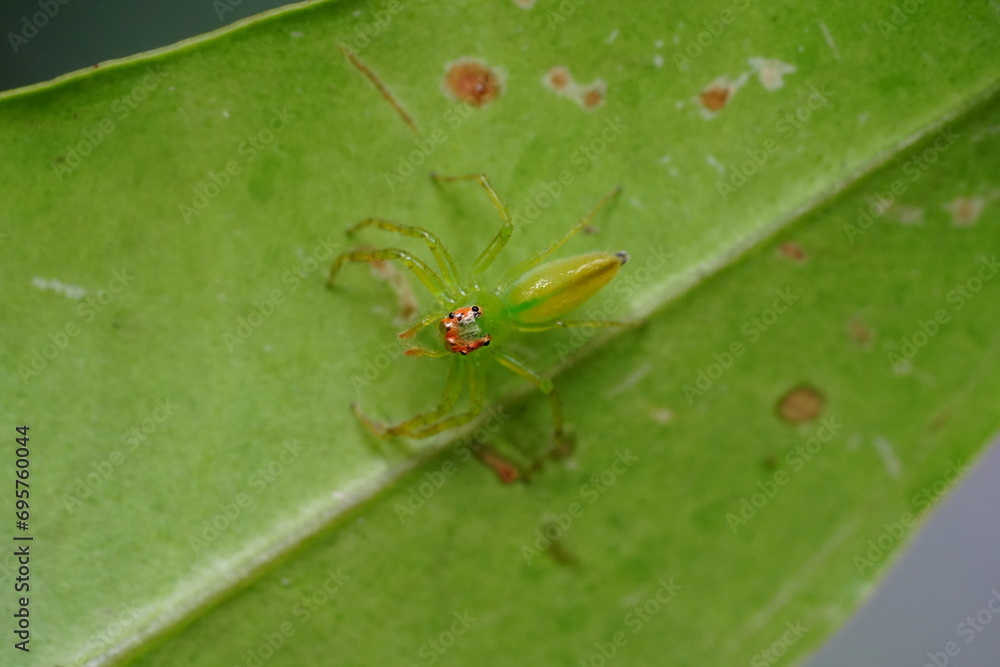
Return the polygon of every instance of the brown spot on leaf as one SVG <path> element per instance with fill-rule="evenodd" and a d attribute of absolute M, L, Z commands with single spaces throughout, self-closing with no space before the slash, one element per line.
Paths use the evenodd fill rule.
<path fill-rule="evenodd" d="M 805 385 L 801 385 L 792 389 L 780 398 L 776 406 L 777 415 L 789 423 L 798 423 L 811 421 L 817 418 L 823 409 L 825 402 L 824 398 L 817 390 Z"/>
<path fill-rule="evenodd" d="M 574 82 L 570 74 L 566 68 L 561 66 L 556 66 L 549 71 L 546 76 L 546 84 L 556 92 L 563 92 Z"/>
<path fill-rule="evenodd" d="M 607 84 L 601 79 L 595 79 L 591 84 L 584 86 L 574 80 L 567 67 L 559 65 L 550 69 L 542 79 L 543 85 L 559 95 L 573 100 L 584 109 L 591 110 L 603 104 L 607 94 Z"/>
<path fill-rule="evenodd" d="M 696 100 L 702 107 L 702 113 L 706 118 L 711 119 L 719 111 L 728 105 L 738 91 L 747 81 L 750 73 L 745 73 L 734 79 L 724 76 L 718 77 L 700 91 Z"/>
<path fill-rule="evenodd" d="M 946 424 L 951 420 L 952 415 L 951 410 L 947 408 L 934 415 L 928 425 L 928 432 L 933 433 L 937 432 Z"/>
<path fill-rule="evenodd" d="M 956 226 L 968 226 L 976 222 L 984 209 L 987 202 L 986 198 L 982 197 L 957 197 L 956 199 L 944 205 L 944 209 L 952 214 L 952 224 Z"/>
<path fill-rule="evenodd" d="M 595 85 L 583 90 L 581 102 L 585 109 L 592 109 L 603 104 L 605 97 L 605 93 L 602 86 Z"/>
<path fill-rule="evenodd" d="M 871 347 L 875 335 L 873 330 L 863 321 L 857 318 L 853 318 L 847 322 L 846 328 L 848 336 L 860 346 L 867 349 Z"/>
<path fill-rule="evenodd" d="M 779 246 L 778 251 L 779 254 L 784 257 L 799 263 L 803 263 L 807 259 L 807 255 L 805 251 L 799 243 L 791 241 L 783 243 Z"/>
<path fill-rule="evenodd" d="M 490 67 L 480 60 L 471 58 L 459 58 L 447 65 L 443 86 L 446 93 L 452 97 L 476 107 L 482 107 L 490 103 L 502 94 L 504 83 L 504 75 L 500 70 Z"/>
<path fill-rule="evenodd" d="M 731 91 L 729 86 L 716 82 L 703 89 L 699 94 L 699 102 L 708 110 L 714 112 L 721 110 L 726 104 L 730 96 Z"/>

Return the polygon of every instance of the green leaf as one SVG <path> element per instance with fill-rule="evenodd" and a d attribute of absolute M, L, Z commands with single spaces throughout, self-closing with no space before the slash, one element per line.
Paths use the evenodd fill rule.
<path fill-rule="evenodd" d="M 996 431 L 1000 367 L 996 228 L 999 206 L 997 16 L 991 6 L 876 2 L 835 9 L 817 2 L 760 6 L 739 0 L 679 7 L 543 1 L 526 10 L 515 3 L 319 3 L 270 14 L 217 34 L 0 96 L 0 180 L 8 191 L 0 221 L 5 337 L 0 349 L 4 428 L 29 425 L 31 504 L 30 541 L 30 664 L 387 664 L 605 664 L 728 664 L 751 662 L 778 641 L 790 660 L 814 650 L 862 601 L 929 511 Z M 356 244 L 406 243 L 373 229 L 347 240 L 344 226 L 374 215 L 433 229 L 466 269 L 499 227 L 496 211 L 475 183 L 434 185 L 427 173 L 487 173 L 520 221 L 495 275 L 545 246 L 619 183 L 624 193 L 567 252 L 625 248 L 633 260 L 585 312 L 595 317 L 645 317 L 647 325 L 606 338 L 577 330 L 512 340 L 538 368 L 552 370 L 579 445 L 571 460 L 546 466 L 530 483 L 505 486 L 469 459 L 467 435 L 451 433 L 411 444 L 374 442 L 347 409 L 354 400 L 377 418 L 398 419 L 432 407 L 446 372 L 443 360 L 401 358 L 397 295 L 360 266 L 346 266 L 335 290 L 324 289 L 324 273 L 336 254 Z M 548 405 L 515 376 L 490 372 L 491 411 L 469 430 L 499 448 L 540 452 L 549 437 Z M 500 97 L 480 109 L 457 103 L 441 91 L 445 67 L 461 57 L 475 57 L 504 75 Z M 582 87 L 605 81 L 605 103 L 590 110 L 542 83 L 559 65 Z M 416 133 L 337 46 L 344 43 L 377 74 L 421 130 Z M 10 554 L 0 561 L 8 592 L 0 600 L 10 629 L 18 564 Z M 737 89 L 714 114 L 698 101 L 720 76 Z"/>

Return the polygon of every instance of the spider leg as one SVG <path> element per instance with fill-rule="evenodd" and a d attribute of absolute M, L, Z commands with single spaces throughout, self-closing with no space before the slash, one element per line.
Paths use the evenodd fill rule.
<path fill-rule="evenodd" d="M 375 434 L 381 437 L 400 436 L 416 439 L 424 438 L 448 429 L 468 422 L 480 413 L 484 398 L 481 381 L 477 381 L 478 377 L 478 364 L 462 363 L 461 359 L 456 358 L 453 363 L 438 405 L 433 409 L 391 426 L 376 422 L 367 417 L 356 404 L 351 405 L 358 419 Z M 470 379 L 471 398 L 468 410 L 449 417 L 444 416 L 455 406 L 463 386 L 462 381 L 468 374 Z"/>
<path fill-rule="evenodd" d="M 505 367 L 524 378 L 536 386 L 548 399 L 552 413 L 554 436 L 554 453 L 564 455 L 571 451 L 573 444 L 565 429 L 563 418 L 562 402 L 551 380 L 543 376 L 531 368 L 522 360 L 517 357 L 506 352 L 500 352 L 496 359 Z"/>
<path fill-rule="evenodd" d="M 447 287 L 436 273 L 421 260 L 407 251 L 393 248 L 383 249 L 362 249 L 346 252 L 337 257 L 330 270 L 326 284 L 330 288 L 334 284 L 337 273 L 345 262 L 368 262 L 384 260 L 399 260 L 412 272 L 440 303 L 449 306 L 453 303 L 449 296 Z"/>
<path fill-rule="evenodd" d="M 485 175 L 481 173 L 453 176 L 445 176 L 437 174 L 431 174 L 433 179 L 443 182 L 451 182 L 459 180 L 475 180 L 482 186 L 491 200 L 498 210 L 502 221 L 502 225 L 498 233 L 475 261 L 471 270 L 471 277 L 474 282 L 482 272 L 486 270 L 507 243 L 513 232 L 513 221 L 508 207 L 503 203 L 495 189 Z"/>
<path fill-rule="evenodd" d="M 364 227 L 372 226 L 409 237 L 423 239 L 434 256 L 445 283 L 457 290 L 459 283 L 459 278 L 456 266 L 453 259 L 440 239 L 433 233 L 421 227 L 407 225 L 384 219 L 376 218 L 368 218 L 356 223 L 346 231 L 350 235 Z"/>
<path fill-rule="evenodd" d="M 445 350 L 433 350 L 421 347 L 414 347 L 404 350 L 404 356 L 422 356 L 436 358 L 444 357 L 452 353 Z"/>
<path fill-rule="evenodd" d="M 411 338 L 416 335 L 419 331 L 425 327 L 441 320 L 442 318 L 441 313 L 432 313 L 419 320 L 405 330 L 397 334 L 401 338 Z"/>
<path fill-rule="evenodd" d="M 621 186 L 619 185 L 602 197 L 592 210 L 577 221 L 565 235 L 535 255 L 521 262 L 508 271 L 505 277 L 505 282 L 511 282 L 542 261 L 573 237 L 588 226 L 593 219 L 606 204 L 622 190 Z"/>
<path fill-rule="evenodd" d="M 399 433 L 412 438 L 424 438 L 449 429 L 466 424 L 478 416 L 482 411 L 485 400 L 485 384 L 480 367 L 478 363 L 465 363 L 462 357 L 455 356 L 455 366 L 460 364 L 468 368 L 468 376 L 470 392 L 470 399 L 469 406 L 465 411 L 426 425 L 409 433 Z"/>

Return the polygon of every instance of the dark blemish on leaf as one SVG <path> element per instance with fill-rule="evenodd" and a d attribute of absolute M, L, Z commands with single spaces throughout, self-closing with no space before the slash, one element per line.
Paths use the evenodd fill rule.
<path fill-rule="evenodd" d="M 715 114 L 729 104 L 737 92 L 748 80 L 750 73 L 746 72 L 734 79 L 723 76 L 718 77 L 702 90 L 697 97 L 697 101 L 701 105 L 703 115 L 710 120 Z"/>
<path fill-rule="evenodd" d="M 699 100 L 703 107 L 710 111 L 715 112 L 720 110 L 726 105 L 731 93 L 730 87 L 715 81 L 699 93 Z"/>
<path fill-rule="evenodd" d="M 556 66 L 551 69 L 542 81 L 555 92 L 562 93 L 568 89 L 574 82 L 568 70 L 564 67 L 560 66 Z"/>
<path fill-rule="evenodd" d="M 550 515 L 544 519 L 536 536 L 540 534 L 543 538 L 542 543 L 547 542 L 548 546 L 543 551 L 559 565 L 570 567 L 579 565 L 579 560 L 566 546 L 563 536 L 568 526 L 561 525 L 557 517 Z"/>
<path fill-rule="evenodd" d="M 951 410 L 947 408 L 933 416 L 928 425 L 928 433 L 936 433 L 946 424 L 950 421 L 952 415 Z"/>
<path fill-rule="evenodd" d="M 579 565 L 579 559 L 565 547 L 562 540 L 553 540 L 546 553 L 552 557 L 557 564 L 567 567 L 574 567 Z"/>
<path fill-rule="evenodd" d="M 505 76 L 501 70 L 490 67 L 482 61 L 471 58 L 459 58 L 449 63 L 446 67 L 446 72 L 443 82 L 443 88 L 446 94 L 458 100 L 476 107 L 482 107 L 490 103 L 502 94 Z"/>
<path fill-rule="evenodd" d="M 347 59 L 375 86 L 378 91 L 390 104 L 396 111 L 402 119 L 415 133 L 419 134 L 419 130 L 411 117 L 384 84 L 374 71 L 358 58 L 356 54 L 343 44 L 338 44 L 339 47 Z"/>
<path fill-rule="evenodd" d="M 779 417 L 790 423 L 798 423 L 811 421 L 817 418 L 823 409 L 825 402 L 824 398 L 817 390 L 805 385 L 799 385 L 788 392 L 779 399 L 776 406 L 776 411 Z"/>
<path fill-rule="evenodd" d="M 584 90 L 582 96 L 582 105 L 587 109 L 592 109 L 604 103 L 605 93 L 601 86 L 593 86 Z"/>
<path fill-rule="evenodd" d="M 796 242 L 790 241 L 781 244 L 778 249 L 779 255 L 798 263 L 804 263 L 807 258 L 807 254 L 801 245 Z"/>
<path fill-rule="evenodd" d="M 571 99 L 584 109 L 591 110 L 603 104 L 606 98 L 607 90 L 607 84 L 601 79 L 595 79 L 591 84 L 584 86 L 575 81 L 566 66 L 558 65 L 549 70 L 542 78 L 542 82 L 545 87 L 559 95 Z"/>
<path fill-rule="evenodd" d="M 987 204 L 987 199 L 984 197 L 958 197 L 953 200 L 942 207 L 951 214 L 953 226 L 968 226 L 976 222 Z"/>
<path fill-rule="evenodd" d="M 850 338 L 861 347 L 865 349 L 871 348 L 875 336 L 874 332 L 865 322 L 860 319 L 855 317 L 848 321 L 846 328 L 847 333 Z"/>

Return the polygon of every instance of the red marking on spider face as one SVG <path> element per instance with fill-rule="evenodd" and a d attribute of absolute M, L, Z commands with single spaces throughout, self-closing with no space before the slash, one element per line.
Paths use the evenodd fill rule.
<path fill-rule="evenodd" d="M 465 355 L 482 347 L 489 345 L 491 338 L 488 334 L 484 334 L 477 321 L 482 314 L 482 309 L 477 305 L 457 309 L 441 320 L 440 327 L 445 340 L 445 344 L 449 351 Z"/>

